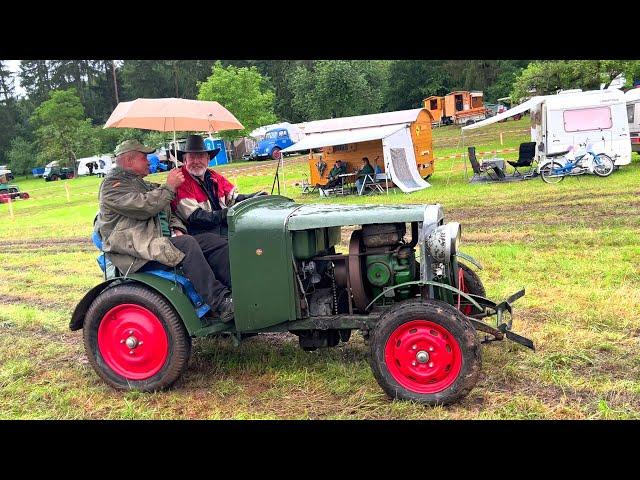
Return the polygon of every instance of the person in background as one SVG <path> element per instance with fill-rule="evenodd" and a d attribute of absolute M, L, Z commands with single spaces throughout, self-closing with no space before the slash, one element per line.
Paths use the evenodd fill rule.
<path fill-rule="evenodd" d="M 321 188 L 332 188 L 336 186 L 341 180 L 339 176 L 340 175 L 347 173 L 347 165 L 341 160 L 337 160 L 328 175 L 328 183 Z"/>
<path fill-rule="evenodd" d="M 368 157 L 362 157 L 362 163 L 360 168 L 357 172 L 357 178 L 355 183 L 358 194 L 361 195 L 364 189 L 363 186 L 367 175 L 374 176 L 374 170 L 369 161 Z"/>

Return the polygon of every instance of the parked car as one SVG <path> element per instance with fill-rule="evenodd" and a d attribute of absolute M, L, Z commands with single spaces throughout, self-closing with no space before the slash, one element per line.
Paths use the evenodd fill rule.
<path fill-rule="evenodd" d="M 468 394 L 481 376 L 481 343 L 506 339 L 534 349 L 532 341 L 512 332 L 512 303 L 525 294 L 522 289 L 500 303 L 488 299 L 480 278 L 468 264 L 481 268 L 479 263 L 459 249 L 461 226 L 457 222 L 445 223 L 442 205 L 303 205 L 277 195 L 256 197 L 238 203 L 228 209 L 230 263 L 233 285 L 234 321 L 225 324 L 208 314 L 210 307 L 204 304 L 187 279 L 171 271 L 119 272 L 103 253 L 97 260 L 104 272 L 105 281 L 89 290 L 76 306 L 69 325 L 71 330 L 82 330 L 87 358 L 98 375 L 115 389 L 153 391 L 169 387 L 183 374 L 189 363 L 192 336 L 229 335 L 237 342 L 262 332 L 289 332 L 298 336 L 301 349 L 311 351 L 349 341 L 353 330 L 359 330 L 369 346 L 371 371 L 381 387 L 390 397 L 432 405 L 454 403 Z M 348 254 L 339 253 L 336 248 L 345 232 L 342 227 L 359 225 L 350 235 Z M 94 233 L 94 242 L 101 250 L 101 239 Z"/>
<path fill-rule="evenodd" d="M 290 136 L 288 129 L 284 128 L 276 128 L 266 132 L 264 138 L 258 142 L 256 146 L 252 151 L 248 160 L 259 160 L 267 158 L 279 159 L 281 150 L 290 146 L 295 143 Z"/>
<path fill-rule="evenodd" d="M 46 181 L 53 181 L 60 180 L 69 179 L 74 177 L 74 173 L 73 169 L 66 167 L 60 167 L 54 166 L 52 167 L 46 167 L 44 172 L 43 177 Z"/>

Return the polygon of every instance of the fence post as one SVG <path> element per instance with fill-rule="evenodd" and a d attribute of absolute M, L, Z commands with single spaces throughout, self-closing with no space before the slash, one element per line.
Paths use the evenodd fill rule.
<path fill-rule="evenodd" d="M 64 186 L 66 194 L 67 202 L 70 203 L 70 194 L 68 184 L 66 181 L 64 184 Z"/>
<path fill-rule="evenodd" d="M 12 202 L 12 198 L 9 194 L 8 201 L 10 216 L 11 217 L 9 218 L 14 219 L 13 204 L 12 206 L 13 200 Z"/>
<path fill-rule="evenodd" d="M 504 145 L 503 140 L 503 132 L 500 132 L 500 143 L 502 147 Z"/>

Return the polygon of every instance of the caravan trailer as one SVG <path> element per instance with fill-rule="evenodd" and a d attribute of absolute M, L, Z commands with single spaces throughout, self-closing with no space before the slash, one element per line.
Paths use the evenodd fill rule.
<path fill-rule="evenodd" d="M 487 109 L 483 103 L 483 92 L 477 91 L 454 91 L 443 97 L 432 96 L 428 97 L 423 100 L 423 107 L 428 110 L 433 118 L 433 123 L 446 125 L 455 124 L 463 124 L 468 125 L 487 118 Z"/>
<path fill-rule="evenodd" d="M 640 86 L 626 92 L 625 95 L 629 128 L 631 147 L 634 152 L 640 152 Z"/>
<path fill-rule="evenodd" d="M 578 89 L 564 92 L 554 95 L 536 96 L 507 111 L 475 124 L 462 127 L 463 131 L 476 129 L 531 110 L 531 141 L 536 143 L 536 158 L 540 165 L 544 164 L 549 156 L 564 152 L 583 143 L 592 143 L 595 151 L 607 154 L 613 159 L 616 166 L 627 165 L 631 162 L 631 148 L 627 112 L 624 94 L 620 90 L 614 89 L 591 91 L 582 91 Z"/>
<path fill-rule="evenodd" d="M 531 140 L 537 143 L 538 160 L 542 163 L 546 156 L 567 150 L 572 146 L 589 142 L 593 144 L 595 150 L 607 154 L 613 159 L 616 166 L 626 165 L 631 162 L 631 153 L 629 131 L 624 94 L 616 89 L 590 91 L 573 90 L 542 97 L 533 97 L 540 99 L 531 109 Z"/>

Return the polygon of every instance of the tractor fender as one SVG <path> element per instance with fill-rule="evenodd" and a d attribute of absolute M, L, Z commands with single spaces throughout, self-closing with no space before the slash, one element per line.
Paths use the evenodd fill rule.
<path fill-rule="evenodd" d="M 183 292 L 179 284 L 157 276 L 145 273 L 132 274 L 125 278 L 121 277 L 117 277 L 106 281 L 96 286 L 89 291 L 78 304 L 73 312 L 70 324 L 70 330 L 74 331 L 83 328 L 85 315 L 91 304 L 102 292 L 113 286 L 128 283 L 141 283 L 149 287 L 167 299 L 183 322 L 190 336 L 198 330 L 202 329 L 204 325 L 198 317 L 192 304 L 189 299 Z"/>

